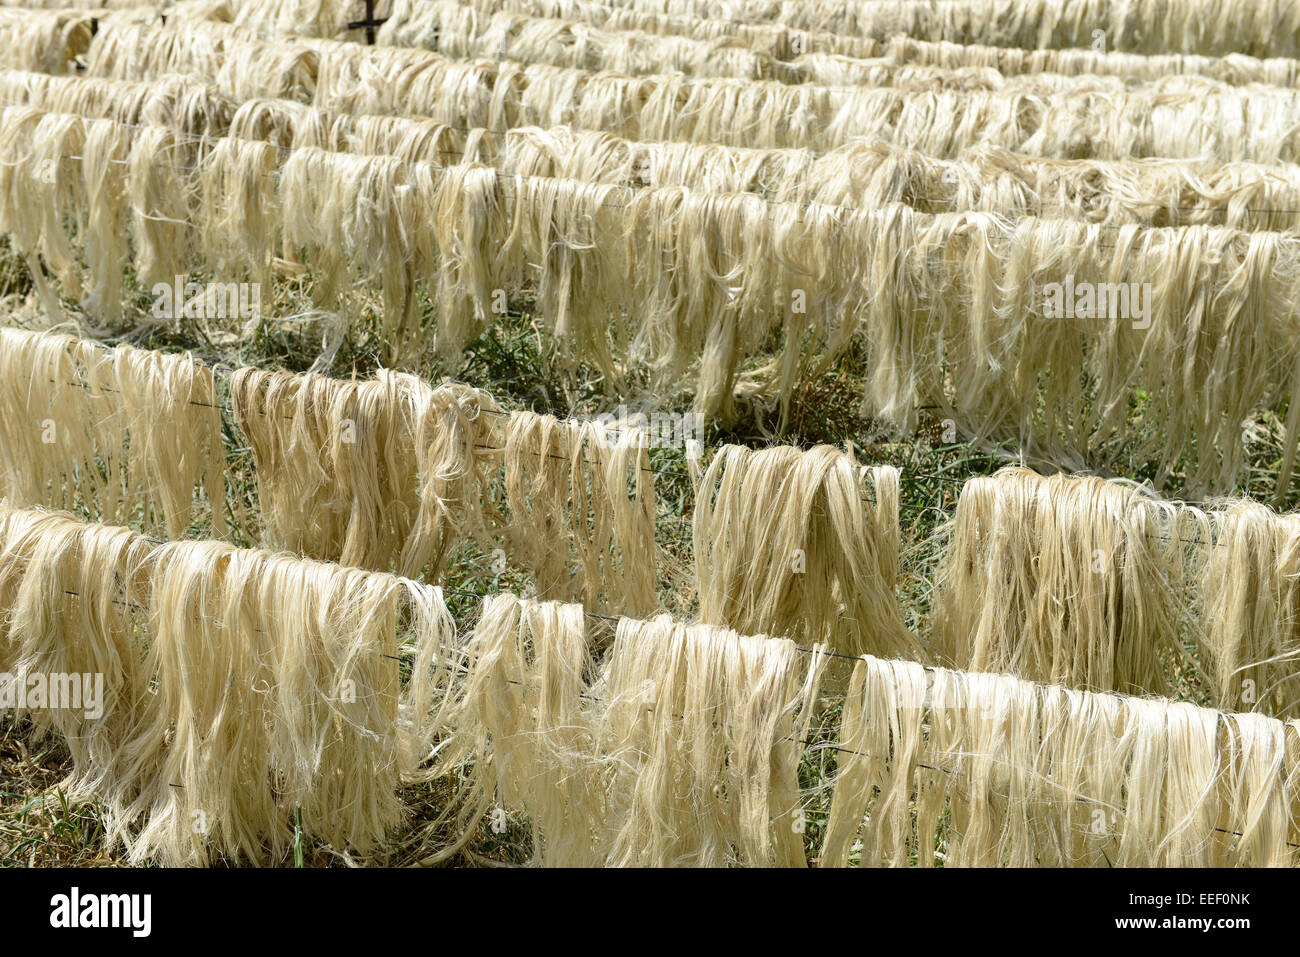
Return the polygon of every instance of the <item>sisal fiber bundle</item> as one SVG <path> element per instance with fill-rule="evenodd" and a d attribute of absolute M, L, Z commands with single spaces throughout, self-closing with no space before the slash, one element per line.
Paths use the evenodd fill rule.
<path fill-rule="evenodd" d="M 220 89 L 240 101 L 256 96 L 275 96 L 293 99 L 309 99 L 314 92 L 319 59 L 312 49 L 302 44 L 260 42 L 253 34 L 227 24 L 208 21 L 184 21 L 163 27 L 154 24 L 109 20 L 101 24 L 86 59 L 86 76 L 125 80 L 146 80 L 178 72 L 208 77 Z"/>
<path fill-rule="evenodd" d="M 46 113 L 36 108 L 19 106 L 0 109 L 0 227 L 8 236 L 14 251 L 24 257 L 43 305 L 55 323 L 62 312 L 44 277 L 47 267 L 63 282 L 69 294 L 81 293 L 81 275 L 76 246 L 82 241 L 87 210 L 77 163 L 68 157 L 80 155 L 85 141 L 84 123 L 77 117 Z"/>
<path fill-rule="evenodd" d="M 540 310 L 548 319 L 561 346 L 572 354 L 589 356 L 606 378 L 618 383 L 622 378 L 611 354 L 611 338 L 618 339 L 619 307 L 629 305 L 636 279 L 626 266 L 627 247 L 618 242 L 601 242 L 601 237 L 627 237 L 626 194 L 612 186 L 578 184 L 571 181 L 517 177 L 510 184 L 513 195 L 510 252 L 502 252 L 506 274 L 516 285 L 532 278 Z M 654 262 L 653 251 L 646 258 L 648 265 Z"/>
<path fill-rule="evenodd" d="M 784 403 L 806 366 L 823 369 L 857 338 L 869 354 L 866 410 L 907 430 L 921 404 L 934 404 L 974 437 L 1013 436 L 1055 462 L 1087 462 L 1091 446 L 1116 434 L 1136 395 L 1167 428 L 1139 437 L 1142 453 L 1161 460 L 1162 476 L 1191 450 L 1188 485 L 1194 491 L 1229 488 L 1244 463 L 1239 424 L 1259 408 L 1278 407 L 1295 386 L 1294 314 L 1300 245 L 1292 234 L 1203 225 L 1151 228 L 968 212 L 931 213 L 896 204 L 877 209 L 767 202 L 755 194 L 712 194 L 679 186 L 631 191 L 611 185 L 501 174 L 471 163 L 444 169 L 311 149 L 291 151 L 277 191 L 278 151 L 267 143 L 223 138 L 201 164 L 197 238 L 203 258 L 217 274 L 269 272 L 278 244 L 291 241 L 322 281 L 316 292 L 329 298 L 345 276 L 339 250 L 365 251 L 361 268 L 382 279 L 390 322 L 402 329 L 417 277 L 438 285 L 438 350 L 448 362 L 487 324 L 492 293 L 535 281 L 541 310 L 569 359 L 591 361 L 616 387 L 631 366 L 649 370 L 658 389 L 672 389 L 694 371 L 697 410 L 731 419 L 737 376 L 753 372 Z M 126 129 L 98 119 L 85 126 L 81 182 L 69 186 L 89 214 L 82 236 L 98 299 L 113 303 L 129 253 L 130 192 L 173 197 L 171 190 L 127 176 Z M 995 188 L 998 209 L 1034 204 L 1019 179 L 1044 176 L 1039 189 L 1087 206 L 1089 173 L 1031 165 Z M 1069 277 L 1116 288 L 1107 313 L 1070 322 L 1046 315 L 1043 288 Z M 62 243 L 47 206 L 45 217 L 13 216 L 28 248 L 55 249 Z M 1231 215 L 1259 193 L 1234 192 L 1255 174 L 1230 173 L 1212 189 Z M 1181 168 L 1150 189 L 1162 206 L 1184 201 Z M 784 353 L 764 370 L 743 369 L 780 334 Z M 1130 291 L 1144 302 L 1140 314 L 1121 315 L 1119 306 Z M 886 162 L 879 175 L 886 182 L 911 174 Z M 1295 447 L 1296 422 L 1288 424 L 1283 448 Z M 36 127 L 24 119 L 19 141 L 30 142 Z M 23 177 L 16 169 L 8 195 L 17 196 Z M 37 155 L 23 145 L 24 169 Z M 432 227 L 417 213 L 432 206 Z"/>
<path fill-rule="evenodd" d="M 129 124 L 169 126 L 197 135 L 226 135 L 235 106 L 230 99 L 218 93 L 212 82 L 193 76 L 168 75 L 149 82 L 138 82 L 87 77 L 63 77 L 16 70 L 0 71 L 0 103 L 7 105 L 29 105 L 53 112 L 76 114 L 89 119 L 101 118 Z"/>
<path fill-rule="evenodd" d="M 859 467 L 852 456 L 827 445 L 803 451 L 785 445 L 760 451 L 727 445 L 714 456 L 697 493 L 693 533 L 701 621 L 746 632 L 787 635 L 804 642 L 820 642 L 841 653 L 858 654 L 870 648 L 920 658 L 924 651 L 903 623 L 895 592 L 899 568 L 898 471 L 891 467 Z"/>
<path fill-rule="evenodd" d="M 515 556 L 533 573 L 541 599 L 581 599 L 587 608 L 629 615 L 645 615 L 657 605 L 654 483 L 649 461 L 647 432 L 621 423 L 564 421 L 530 412 L 513 412 L 505 428 L 505 491 L 510 513 L 509 534 Z"/>
<path fill-rule="evenodd" d="M 132 139 L 130 130 L 109 120 L 99 119 L 85 124 L 82 148 L 81 177 L 85 192 L 86 212 L 83 249 L 92 284 L 84 305 L 109 329 L 120 325 L 122 315 L 123 271 L 130 258 L 127 228 L 127 166 Z"/>
<path fill-rule="evenodd" d="M 445 733 L 457 639 L 439 590 L 395 577 L 207 542 L 173 542 L 159 546 L 125 529 L 83 524 L 66 515 L 0 509 L 0 597 L 6 601 L 0 657 L 21 676 L 39 672 L 104 675 L 103 713 L 96 715 L 57 709 L 31 713 L 37 730 L 55 730 L 65 737 L 74 759 L 72 793 L 104 802 L 109 843 L 125 842 L 132 862 L 207 863 L 211 852 L 256 862 L 283 852 L 292 836 L 294 808 L 301 808 L 304 831 L 341 846 L 365 849 L 381 839 L 403 812 L 396 790 L 403 779 L 420 777 L 437 735 Z"/>
<path fill-rule="evenodd" d="M 141 284 L 151 289 L 158 283 L 173 285 L 175 277 L 187 274 L 196 257 L 192 223 L 200 221 L 195 209 L 198 189 L 188 172 L 197 167 L 199 151 L 195 137 L 179 130 L 147 125 L 136 131 L 129 159 L 127 187 L 136 270 Z"/>
<path fill-rule="evenodd" d="M 73 768 L 61 787 L 74 799 L 91 799 L 112 789 L 118 762 L 130 760 L 129 743 L 136 724 L 152 702 L 144 662 L 146 631 L 139 613 L 148 597 L 151 544 L 140 535 L 123 528 L 84 524 L 67 514 L 0 508 L 0 601 L 7 633 L 0 632 L 0 669 L 21 687 L 37 676 L 46 676 L 52 692 L 59 675 L 82 684 L 80 706 L 76 697 L 14 714 L 29 719 L 36 734 L 57 733 L 68 746 Z M 102 683 L 99 700 L 90 702 L 86 675 Z"/>
<path fill-rule="evenodd" d="M 415 275 L 433 271 L 430 265 L 413 262 L 415 216 L 429 208 L 433 186 L 432 174 L 426 169 L 410 167 L 393 158 L 347 156 L 309 148 L 292 151 L 284 162 L 280 182 L 280 199 L 285 216 L 284 241 L 287 248 L 304 251 L 308 261 L 318 266 L 320 279 L 315 294 L 319 303 L 335 309 L 340 285 L 349 277 L 349 264 L 358 261 L 367 277 L 377 279 L 383 291 L 385 342 L 401 344 L 417 311 L 413 287 Z M 390 351 L 400 355 L 399 344 Z"/>
<path fill-rule="evenodd" d="M 730 630 L 704 625 L 687 625 L 662 616 L 650 621 L 620 620 L 609 658 L 605 690 L 607 704 L 599 735 L 599 750 L 612 760 L 603 861 L 615 866 L 720 866 L 734 862 L 758 866 L 805 867 L 797 767 L 826 660 L 821 650 L 803 656 L 789 639 L 741 636 Z"/>
<path fill-rule="evenodd" d="M 839 87 L 661 74 L 634 77 L 538 64 L 451 60 L 430 52 L 317 39 L 270 43 L 228 24 L 186 24 L 161 33 L 162 41 L 149 47 L 145 26 L 130 25 L 135 34 L 92 49 L 90 75 L 140 80 L 182 70 L 197 72 L 234 97 L 299 95 L 324 108 L 373 113 L 418 113 L 453 126 L 499 128 L 522 125 L 572 125 L 639 139 L 680 139 L 740 146 L 834 148 L 857 136 L 877 136 L 939 156 L 953 156 L 977 143 L 1066 158 L 1156 156 L 1273 162 L 1294 160 L 1300 100 L 1295 89 L 1230 87 L 1205 77 L 1175 76 L 1149 87 L 1122 92 L 1114 81 L 1027 74 L 997 89 L 967 90 L 972 78 L 956 72 L 948 90 L 935 67 L 910 67 L 922 88 Z M 148 46 L 149 56 L 113 54 L 116 46 Z M 296 71 L 311 71 L 312 80 L 291 80 Z"/>
<path fill-rule="evenodd" d="M 1127 3 L 1078 0 L 945 0 L 939 3 L 916 0 L 882 3 L 877 0 L 836 0 L 832 2 L 777 2 L 773 0 L 743 0 L 726 6 L 727 19 L 780 24 L 797 29 L 884 40 L 899 35 L 956 42 L 1030 48 L 1089 48 L 1096 29 L 1103 30 L 1109 48 L 1137 53 L 1181 52 L 1220 55 L 1238 51 L 1260 56 L 1293 56 L 1300 51 L 1300 8 L 1288 0 L 1263 7 L 1252 4 L 1226 5 L 1204 0 L 1187 0 L 1173 6 L 1154 0 Z M 629 0 L 619 4 L 620 9 L 671 17 L 718 17 L 717 0 Z"/>
<path fill-rule="evenodd" d="M 6 36 L 6 42 L 0 49 L 0 68 L 7 69 L 33 70 L 52 75 L 74 73 L 76 60 L 86 53 L 91 43 L 91 16 L 85 12 L 77 10 L 39 12 L 28 10 L 16 11 L 0 7 L 0 28 Z"/>
<path fill-rule="evenodd" d="M 109 350 L 71 337 L 0 329 L 0 363 L 6 369 L 0 395 L 0 433 L 10 454 L 0 478 L 0 496 L 16 504 L 83 508 L 113 521 L 139 520 L 145 528 L 163 528 L 172 536 L 183 535 L 198 514 L 194 491 L 202 490 L 213 535 L 225 534 L 224 446 L 212 370 L 187 354 L 176 356 L 124 346 Z"/>
<path fill-rule="evenodd" d="M 226 277 L 241 276 L 246 270 L 253 281 L 269 289 L 271 267 L 281 240 L 282 225 L 286 216 L 273 174 L 280 166 L 280 153 L 269 143 L 222 137 L 205 157 L 199 167 L 197 188 L 198 216 L 197 243 L 200 254 L 214 275 Z"/>
<path fill-rule="evenodd" d="M 804 657 L 789 640 L 740 636 L 724 629 L 678 623 L 665 616 L 647 622 L 621 618 L 611 649 L 599 671 L 593 663 L 581 607 L 499 595 L 488 599 L 466 649 L 465 693 L 449 762 L 470 762 L 471 826 L 495 799 L 525 813 L 534 836 L 534 863 L 550 866 L 636 866 L 805 865 L 797 766 L 826 659 L 821 650 Z"/>
<path fill-rule="evenodd" d="M 1151 82 L 1170 75 L 1189 74 L 1204 76 L 1235 85 L 1256 83 L 1279 86 L 1296 86 L 1300 81 L 1300 60 L 1289 58 L 1261 59 L 1235 52 L 1213 57 L 1179 53 L 1147 55 L 1086 49 L 1021 49 L 1002 46 L 968 45 L 942 41 L 931 41 L 900 35 L 889 39 L 880 54 L 895 62 L 941 66 L 946 68 L 979 67 L 993 68 L 1005 76 L 1041 72 L 1068 75 L 1115 75 L 1131 82 Z"/>
<path fill-rule="evenodd" d="M 482 506 L 494 427 L 487 414 L 497 408 L 488 395 L 461 385 L 432 387 L 409 375 L 384 372 L 371 382 L 345 382 L 313 374 L 299 375 L 248 368 L 235 371 L 229 385 L 234 415 L 252 450 L 265 536 L 275 546 L 306 555 L 374 569 L 396 568 L 413 577 L 430 567 L 437 575 L 455 538 L 480 533 L 484 526 Z"/>
<path fill-rule="evenodd" d="M 800 53 L 833 53 L 859 57 L 878 56 L 883 46 L 872 38 L 824 32 L 803 31 L 777 23 L 744 21 L 688 15 L 665 15 L 601 3 L 597 0 L 471 0 L 468 4 L 482 13 L 507 11 L 531 17 L 558 18 L 585 22 L 613 31 L 633 30 L 669 36 L 680 36 L 703 40 L 726 40 L 784 61 Z M 419 6 L 406 0 L 395 0 L 389 29 L 398 35 L 421 37 L 418 25 Z"/>
<path fill-rule="evenodd" d="M 601 841 L 607 820 L 605 762 L 595 748 L 599 699 L 587 690 L 598 683 L 581 605 L 537 602 L 503 594 L 487 598 L 465 650 L 467 666 L 462 710 L 457 713 L 458 760 L 474 757 L 470 802 L 484 809 L 494 796 L 505 807 L 524 811 L 533 830 L 534 864 L 545 866 L 601 866 Z"/>
<path fill-rule="evenodd" d="M 863 326 L 872 355 L 865 409 L 908 429 L 917 404 L 935 404 L 963 430 L 975 435 L 1018 434 L 1022 443 L 1054 449 L 1047 457 L 1066 462 L 1088 459 L 1086 449 L 1103 435 L 1114 435 L 1139 387 L 1151 398 L 1148 415 L 1162 423 L 1163 435 L 1150 434 L 1133 443 L 1141 453 L 1163 463 L 1158 484 L 1179 459 L 1188 458 L 1187 485 L 1192 491 L 1229 488 L 1243 463 L 1239 424 L 1260 407 L 1274 407 L 1293 387 L 1295 362 L 1287 345 L 1293 320 L 1286 306 L 1297 278 L 1291 261 L 1298 248 L 1292 235 L 1196 226 L 1175 229 L 1103 228 L 1071 221 L 1022 219 L 1014 223 L 983 213 L 923 215 L 901 206 L 870 214 L 884 221 L 873 230 L 869 288 L 876 290 Z M 1048 308 L 1049 285 L 1084 276 L 1099 289 L 1114 289 L 1104 308 L 1054 316 Z M 1126 313 L 1120 291 L 1136 289 L 1145 302 L 1131 297 Z M 1294 446 L 1296 423 L 1288 423 L 1283 448 Z M 1086 390 L 1094 396 L 1090 411 L 1083 400 Z M 1196 451 L 1188 456 L 1188 437 L 1194 437 Z"/>
<path fill-rule="evenodd" d="M 1201 668 L 1209 683 L 1214 701 L 1221 707 L 1291 716 L 1300 706 L 1300 597 L 1300 515 L 1278 514 L 1258 503 L 1242 499 L 1208 511 L 1202 537 L 1213 545 L 1202 550 L 1202 563 L 1197 575 L 1199 605 L 1198 626 Z"/>
<path fill-rule="evenodd" d="M 608 70 L 627 75 L 672 74 L 842 86 L 955 86 L 965 88 L 994 88 L 1022 82 L 1068 88 L 1105 84 L 1104 75 L 1128 76 L 1116 69 L 1089 70 L 1070 60 L 1066 70 L 1057 70 L 1052 55 L 1086 54 L 1090 51 L 1036 51 L 1048 54 L 1037 69 L 1026 69 L 1020 59 L 1012 61 L 1008 70 L 999 73 L 1001 48 L 972 48 L 991 52 L 961 55 L 969 48 L 946 44 L 943 55 L 932 50 L 937 44 L 920 43 L 920 50 L 891 41 L 884 57 L 855 57 L 812 47 L 826 45 L 808 37 L 788 38 L 789 47 L 800 46 L 802 52 L 787 59 L 739 42 L 735 36 L 700 37 L 627 27 L 614 31 L 586 22 L 554 16 L 538 17 L 503 11 L 478 11 L 462 3 L 401 1 L 379 34 L 379 42 L 400 47 L 423 47 L 451 57 L 508 59 L 527 64 L 540 63 L 592 71 Z M 1175 57 L 1157 58 L 1171 62 L 1175 69 L 1158 71 L 1159 62 L 1145 69 L 1145 79 L 1157 79 L 1169 72 L 1240 78 L 1288 75 L 1279 66 L 1290 61 L 1272 60 L 1273 69 L 1225 66 L 1220 59 Z M 1141 72 L 1143 57 L 1124 55 Z M 1008 54 L 1026 55 L 1026 51 L 1008 50 Z"/>
<path fill-rule="evenodd" d="M 553 177 L 639 188 L 681 186 L 706 192 L 746 192 L 783 202 L 834 205 L 857 210 L 900 202 L 928 213 L 980 210 L 1005 215 L 1158 226 L 1206 223 L 1255 230 L 1294 230 L 1299 221 L 1300 185 L 1294 166 L 1156 159 L 1133 160 L 1059 159 L 1036 157 L 991 147 L 975 147 L 948 161 L 878 140 L 860 139 L 820 155 L 806 149 L 754 149 L 705 143 L 639 141 L 567 127 L 523 127 L 506 132 L 494 161 L 500 168 L 525 176 Z"/>
<path fill-rule="evenodd" d="M 824 865 L 843 866 L 860 839 L 862 866 L 932 866 L 938 857 L 945 866 L 1257 866 L 1293 863 L 1295 853 L 1287 844 L 1292 823 L 1293 780 L 1282 723 L 1256 714 L 1225 714 L 1163 699 L 1142 699 L 1038 685 L 1010 676 L 922 668 L 914 663 L 865 658 L 856 666 L 845 703 L 832 808 L 821 858 Z"/>
<path fill-rule="evenodd" d="M 626 139 L 601 131 L 585 131 L 566 126 L 548 128 L 521 127 L 510 130 L 500 139 L 495 163 L 503 169 L 527 177 L 554 177 L 586 182 L 638 187 L 684 186 L 709 192 L 754 192 L 768 197 L 790 189 L 799 182 L 811 192 L 815 187 L 811 176 L 819 157 L 808 150 L 765 150 L 681 142 L 646 142 Z"/>
<path fill-rule="evenodd" d="M 23 506 L 42 504 L 65 508 L 79 501 L 96 502 L 102 498 L 105 480 L 96 463 L 96 452 L 92 425 L 98 417 L 89 391 L 82 386 L 85 365 L 95 361 L 94 347 L 68 336 L 45 335 L 0 328 L 0 427 L 5 453 L 0 459 L 0 499 Z"/>
<path fill-rule="evenodd" d="M 414 289 L 417 279 L 427 283 L 439 303 L 438 349 L 447 357 L 456 357 L 467 342 L 487 325 L 493 291 L 501 286 L 498 279 L 508 223 L 501 209 L 503 202 L 494 170 L 473 166 L 442 167 L 427 163 L 410 163 L 388 156 L 356 156 L 307 148 L 291 151 L 282 168 L 279 193 L 280 208 L 284 211 L 284 242 L 288 248 L 302 251 L 321 278 L 316 294 L 323 303 L 335 301 L 352 262 L 380 283 L 385 301 L 385 339 L 394 360 L 413 347 L 419 308 Z"/>
<path fill-rule="evenodd" d="M 413 713 L 410 702 L 432 703 L 434 688 L 447 686 L 436 674 L 452 641 L 452 622 L 436 593 L 411 602 L 403 599 L 425 587 L 388 576 L 208 542 L 167 544 L 157 551 L 150 617 L 153 640 L 145 663 L 159 692 L 131 746 L 135 759 L 127 765 L 140 792 L 118 812 L 116 832 L 125 839 L 133 862 L 157 859 L 173 864 L 206 864 L 210 847 L 232 858 L 256 860 L 282 853 L 291 837 L 294 807 L 302 808 L 303 829 L 342 847 L 369 848 L 399 821 L 403 810 L 395 791 L 404 773 L 415 771 L 430 733 L 428 716 Z M 404 689 L 398 672 L 401 653 L 414 657 L 413 677 Z M 417 618 L 407 626 L 417 644 L 404 646 L 400 621 L 404 607 Z M 134 834 L 126 829 L 137 818 L 143 822 Z"/>
<path fill-rule="evenodd" d="M 273 35 L 280 34 L 329 37 L 338 36 L 347 33 L 347 24 L 356 17 L 356 7 L 342 0 L 240 0 L 234 3 L 233 22 L 237 25 Z M 375 4 L 375 17 L 384 17 L 383 3 Z"/>
<path fill-rule="evenodd" d="M 612 32 L 580 22 L 549 18 L 532 18 L 504 12 L 481 14 L 465 4 L 443 2 L 421 3 L 398 0 L 393 14 L 377 34 L 379 43 L 401 47 L 427 47 L 447 56 L 463 58 L 494 57 L 528 63 L 545 63 L 591 70 L 607 69 L 631 75 L 674 72 L 702 76 L 730 76 L 757 79 L 772 71 L 763 56 L 732 43 L 628 31 Z"/>
<path fill-rule="evenodd" d="M 368 155 L 391 155 L 406 163 L 433 163 L 449 165 L 448 158 L 477 155 L 473 143 L 483 138 L 484 130 L 463 131 L 427 118 L 365 114 L 358 115 L 328 111 L 294 101 L 260 97 L 241 103 L 230 121 L 229 135 L 236 138 L 267 141 L 278 147 L 293 149 L 312 147 L 330 151 Z"/>
<path fill-rule="evenodd" d="M 934 635 L 942 661 L 973 671 L 1007 672 L 1029 680 L 1060 683 L 1090 690 L 1135 693 L 1168 693 L 1167 662 L 1179 653 L 1178 614 L 1174 592 L 1184 584 L 1182 510 L 1130 486 L 1093 477 L 1042 476 L 1023 468 L 1008 468 L 991 477 L 973 477 L 962 488 L 938 579 Z"/>
<path fill-rule="evenodd" d="M 109 468 L 110 499 L 120 495 L 124 510 L 142 509 L 147 527 L 164 527 L 172 538 L 183 536 L 195 517 L 194 489 L 201 489 L 210 507 L 211 533 L 218 538 L 225 535 L 224 445 L 213 370 L 189 354 L 171 355 L 124 346 L 96 353 L 96 361 L 86 367 L 86 386 L 99 412 L 95 428 L 99 456 Z"/>

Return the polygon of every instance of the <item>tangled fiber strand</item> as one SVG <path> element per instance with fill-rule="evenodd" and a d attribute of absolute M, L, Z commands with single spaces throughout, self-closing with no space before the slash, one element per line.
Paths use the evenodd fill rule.
<path fill-rule="evenodd" d="M 1295 854 L 1287 844 L 1292 829 L 1293 767 L 1288 766 L 1285 725 L 1256 714 L 1223 714 L 1183 703 L 1106 695 L 1033 684 L 1011 676 L 925 669 L 914 663 L 864 659 L 853 670 L 841 728 L 839 767 L 821 860 L 830 867 L 847 863 L 853 842 L 860 839 L 862 865 L 933 865 L 938 856 L 946 866 L 1259 866 L 1293 863 Z"/>
<path fill-rule="evenodd" d="M 1026 469 L 1009 468 L 987 478 L 972 478 L 962 488 L 937 583 L 934 636 L 942 661 L 973 671 L 1007 672 L 1030 680 L 1061 683 L 1090 690 L 1135 693 L 1169 693 L 1166 661 L 1179 654 L 1177 594 L 1185 582 L 1182 510 L 1131 487 L 1094 477 L 1041 476 Z"/>
<path fill-rule="evenodd" d="M 1198 575 L 1200 663 L 1217 705 L 1242 710 L 1260 710 L 1285 717 L 1294 714 L 1300 705 L 1300 633 L 1297 581 L 1300 577 L 1300 516 L 1278 514 L 1265 506 L 1243 499 L 1209 511 L 1201 537 L 1215 545 L 1204 550 Z"/>
<path fill-rule="evenodd" d="M 586 607 L 631 615 L 645 615 L 657 606 L 655 496 L 645 431 L 617 424 L 609 428 L 600 422 L 562 422 L 551 416 L 517 411 L 510 416 L 505 433 L 505 489 L 511 517 L 509 532 L 514 552 L 534 576 L 539 596 L 545 599 L 582 599 Z"/>
<path fill-rule="evenodd" d="M 727 445 L 717 453 L 704 476 L 696 500 L 693 534 L 701 621 L 746 632 L 787 635 L 804 642 L 823 642 L 837 652 L 858 654 L 869 648 L 920 658 L 925 652 L 904 625 L 895 592 L 899 567 L 898 471 L 891 467 L 859 467 L 852 456 L 827 445 L 803 451 L 785 445 L 760 451 Z"/>
<path fill-rule="evenodd" d="M 241 368 L 232 375 L 230 390 L 234 415 L 252 450 L 265 536 L 278 547 L 309 556 L 375 569 L 397 568 L 413 577 L 428 567 L 437 575 L 455 538 L 483 529 L 482 501 L 491 444 L 485 441 L 492 427 L 481 411 L 497 408 L 487 394 L 462 386 L 431 387 L 411 376 L 385 372 L 372 382 L 347 382 L 319 377 Z"/>
<path fill-rule="evenodd" d="M 819 650 L 810 656 L 800 655 L 790 640 L 749 636 L 706 625 L 685 625 L 663 615 L 651 621 L 620 620 L 609 658 L 605 690 L 607 706 L 598 737 L 600 753 L 612 759 L 604 858 L 606 864 L 641 866 L 718 866 L 735 862 L 759 866 L 806 866 L 801 830 L 797 766 L 826 660 Z"/>

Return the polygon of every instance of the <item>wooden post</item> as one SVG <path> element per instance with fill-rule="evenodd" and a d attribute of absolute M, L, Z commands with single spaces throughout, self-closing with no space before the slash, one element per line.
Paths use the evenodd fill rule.
<path fill-rule="evenodd" d="M 374 45 L 376 37 L 375 28 L 385 22 L 388 18 L 376 18 L 374 7 L 375 0 L 364 0 L 365 16 L 363 20 L 352 21 L 347 24 L 348 30 L 359 29 L 364 29 L 367 45 Z"/>

